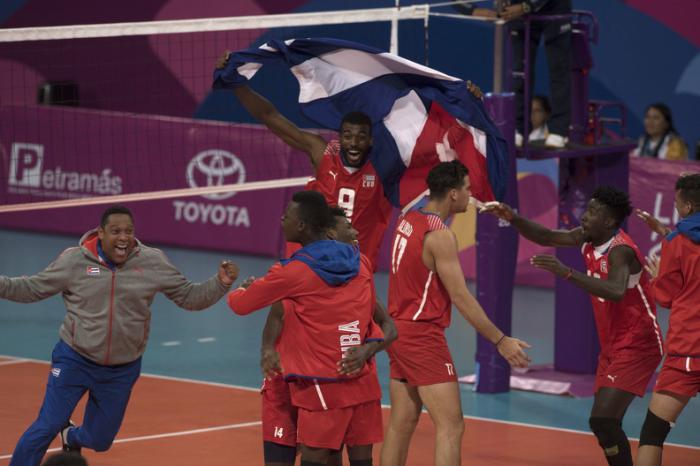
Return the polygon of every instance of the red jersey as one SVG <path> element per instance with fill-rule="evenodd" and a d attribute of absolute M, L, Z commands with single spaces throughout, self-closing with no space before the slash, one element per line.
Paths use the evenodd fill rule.
<path fill-rule="evenodd" d="M 657 321 L 653 290 L 647 272 L 643 269 L 640 273 L 629 276 L 627 289 L 621 301 L 615 302 L 591 295 L 591 299 L 602 355 L 625 350 L 632 350 L 637 352 L 663 354 L 662 336 Z M 611 240 L 601 246 L 595 247 L 590 243 L 584 243 L 582 250 L 588 275 L 605 280 L 608 278 L 609 253 L 616 247 L 627 246 L 633 250 L 640 265 L 645 263 L 643 256 L 634 242 L 622 229 Z"/>
<path fill-rule="evenodd" d="M 657 301 L 663 306 L 670 309 L 669 326 L 666 342 L 668 355 L 665 364 L 686 371 L 700 371 L 700 279 L 700 234 L 700 228 L 696 228 L 695 239 L 692 231 L 685 233 L 672 233 L 662 243 L 661 260 L 657 278 L 653 281 Z M 684 225 L 691 222 L 698 214 L 681 221 Z"/>
<path fill-rule="evenodd" d="M 451 317 L 451 301 L 448 293 L 437 274 L 426 267 L 422 259 L 424 239 L 430 232 L 447 228 L 438 215 L 418 211 L 411 211 L 399 219 L 392 244 L 391 265 L 389 280 L 389 297 L 388 306 L 390 315 L 397 320 L 431 322 L 444 328 L 449 326 Z"/>
<path fill-rule="evenodd" d="M 322 159 L 317 168 L 315 179 L 308 184 L 306 189 L 313 189 L 322 193 L 329 205 L 340 207 L 344 209 L 353 226 L 359 232 L 359 242 L 361 251 L 370 259 L 372 266 L 371 271 L 376 270 L 379 249 L 391 214 L 391 205 L 385 197 L 382 184 L 372 164 L 369 160 L 360 168 L 346 167 L 341 158 L 339 141 L 333 140 L 328 143 Z"/>
<path fill-rule="evenodd" d="M 322 380 L 338 380 L 337 363 L 348 348 L 363 344 L 369 336 L 375 303 L 375 291 L 369 261 L 362 256 L 359 274 L 338 287 L 329 285 L 301 260 L 293 260 L 285 265 L 276 263 L 263 278 L 258 279 L 247 289 L 240 288 L 229 293 L 227 300 L 231 309 L 238 314 L 245 315 L 281 300 L 290 300 L 294 305 L 285 305 L 284 326 L 277 345 L 286 379 L 298 377 Z M 362 376 L 368 370 L 363 368 Z"/>

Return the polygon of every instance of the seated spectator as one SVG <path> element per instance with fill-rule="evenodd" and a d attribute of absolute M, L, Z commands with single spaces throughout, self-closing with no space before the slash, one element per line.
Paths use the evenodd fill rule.
<path fill-rule="evenodd" d="M 530 122 L 532 129 L 529 135 L 529 142 L 546 140 L 549 133 L 547 123 L 551 114 L 551 107 L 546 96 L 537 95 L 532 98 Z"/>
<path fill-rule="evenodd" d="M 655 103 L 646 108 L 644 120 L 645 133 L 639 140 L 638 146 L 632 153 L 632 155 L 644 157 L 654 157 L 659 159 L 678 160 L 686 160 L 688 157 L 688 151 L 686 145 L 675 129 L 673 123 L 671 111 L 669 107 L 662 103 Z"/>

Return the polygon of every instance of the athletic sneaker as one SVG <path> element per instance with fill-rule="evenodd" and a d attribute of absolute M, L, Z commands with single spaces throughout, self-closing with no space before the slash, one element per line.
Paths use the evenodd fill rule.
<path fill-rule="evenodd" d="M 81 453 L 81 447 L 74 447 L 69 445 L 67 436 L 70 429 L 76 428 L 76 424 L 71 420 L 69 420 L 68 425 L 62 429 L 60 433 L 63 451 L 68 452 L 72 452 Z"/>
<path fill-rule="evenodd" d="M 557 134 L 550 133 L 547 137 L 545 141 L 545 146 L 548 148 L 553 148 L 560 149 L 565 147 L 568 142 L 568 138 Z"/>
<path fill-rule="evenodd" d="M 522 147 L 523 143 L 523 135 L 517 131 L 515 133 L 515 146 L 518 147 Z"/>

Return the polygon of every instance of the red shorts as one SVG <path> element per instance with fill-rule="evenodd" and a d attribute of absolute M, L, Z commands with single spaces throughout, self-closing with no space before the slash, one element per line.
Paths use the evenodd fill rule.
<path fill-rule="evenodd" d="M 664 363 L 657 379 L 656 385 L 654 389 L 655 392 L 668 392 L 683 396 L 693 397 L 700 392 L 700 370 L 689 371 L 667 364 L 668 358 Z"/>
<path fill-rule="evenodd" d="M 596 372 L 595 391 L 597 392 L 599 388 L 606 387 L 615 388 L 632 393 L 640 397 L 644 396 L 650 380 L 657 368 L 662 358 L 660 353 L 619 352 L 612 355 L 600 355 Z"/>
<path fill-rule="evenodd" d="M 298 443 L 311 447 L 338 450 L 344 444 L 349 446 L 368 445 L 381 442 L 383 438 L 383 430 L 382 413 L 380 401 L 376 400 L 348 407 L 318 411 L 310 411 L 299 407 L 298 424 Z"/>
<path fill-rule="evenodd" d="M 390 361 L 390 378 L 404 381 L 413 386 L 423 386 L 449 382 L 457 382 L 457 377 L 454 365 L 444 333 L 444 328 L 431 323 L 394 320 L 399 336 L 387 350 Z"/>
<path fill-rule="evenodd" d="M 263 440 L 287 446 L 297 446 L 297 423 L 298 409 L 292 405 L 288 383 L 284 379 L 282 375 L 277 375 L 271 379 L 265 379 L 262 388 L 262 422 Z"/>

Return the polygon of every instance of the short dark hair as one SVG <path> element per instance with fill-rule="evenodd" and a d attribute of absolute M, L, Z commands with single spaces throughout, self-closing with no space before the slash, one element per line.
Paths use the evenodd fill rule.
<path fill-rule="evenodd" d="M 632 212 L 632 208 L 628 194 L 612 186 L 601 186 L 595 190 L 591 197 L 593 199 L 606 206 L 614 218 L 616 223 L 616 227 L 619 227 Z"/>
<path fill-rule="evenodd" d="M 542 95 L 535 95 L 532 99 L 533 103 L 535 101 L 539 101 L 543 109 L 548 116 L 551 115 L 552 111 L 551 106 L 549 100 L 546 96 Z"/>
<path fill-rule="evenodd" d="M 62 452 L 49 456 L 42 464 L 42 466 L 88 466 L 87 460 L 83 456 L 76 452 Z"/>
<path fill-rule="evenodd" d="M 100 225 L 103 229 L 107 224 L 110 216 L 114 214 L 124 214 L 129 216 L 133 223 L 133 215 L 129 209 L 121 205 L 113 205 L 105 210 L 102 215 Z"/>
<path fill-rule="evenodd" d="M 343 124 L 347 123 L 351 124 L 364 125 L 368 126 L 370 134 L 372 130 L 372 122 L 370 118 L 366 113 L 358 111 L 353 111 L 344 115 L 341 121 L 340 130 L 342 129 Z"/>
<path fill-rule="evenodd" d="M 679 191 L 682 199 L 689 202 L 693 205 L 694 210 L 700 209 L 700 174 L 686 174 L 679 177 L 675 185 L 675 190 Z"/>
<path fill-rule="evenodd" d="M 329 209 L 330 214 L 333 218 L 338 217 L 347 218 L 347 216 L 346 211 L 342 208 L 335 206 L 330 206 Z"/>
<path fill-rule="evenodd" d="M 308 225 L 313 233 L 318 234 L 324 233 L 328 228 L 333 227 L 335 223 L 326 200 L 320 192 L 311 190 L 295 192 L 291 200 L 299 205 L 299 219 Z"/>
<path fill-rule="evenodd" d="M 462 187 L 464 184 L 464 177 L 468 175 L 468 169 L 458 160 L 453 160 L 449 162 L 442 162 L 433 167 L 428 174 L 426 181 L 429 189 L 431 198 L 440 199 L 444 197 L 448 191 Z"/>

